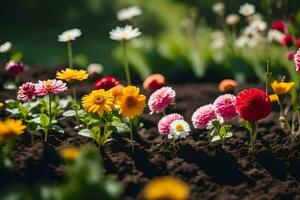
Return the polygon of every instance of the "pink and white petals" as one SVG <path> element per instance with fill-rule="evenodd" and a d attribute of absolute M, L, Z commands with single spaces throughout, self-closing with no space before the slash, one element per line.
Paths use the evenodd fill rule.
<path fill-rule="evenodd" d="M 150 114 L 155 113 L 163 113 L 168 106 L 172 104 L 174 104 L 175 100 L 176 92 L 170 87 L 162 87 L 151 94 L 150 99 L 149 97 L 148 105 L 151 112 Z"/>

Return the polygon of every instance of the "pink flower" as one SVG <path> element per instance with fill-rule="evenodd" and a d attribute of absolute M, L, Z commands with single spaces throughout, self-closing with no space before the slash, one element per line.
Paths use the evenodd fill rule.
<path fill-rule="evenodd" d="M 217 116 L 214 110 L 214 106 L 212 104 L 208 104 L 200 107 L 196 110 L 192 116 L 192 122 L 195 128 L 204 128 L 209 122 L 217 117 Z"/>
<path fill-rule="evenodd" d="M 290 47 L 291 46 L 294 44 L 294 40 L 293 36 L 289 34 L 285 34 L 282 38 L 280 42 L 281 45 L 284 46 Z"/>
<path fill-rule="evenodd" d="M 284 21 L 280 20 L 274 20 L 272 23 L 271 27 L 273 27 L 271 28 L 279 31 L 283 33 L 287 32 L 286 31 L 286 25 Z"/>
<path fill-rule="evenodd" d="M 9 74 L 13 75 L 17 75 L 25 71 L 25 67 L 23 63 L 19 61 L 10 61 L 5 65 L 5 69 Z"/>
<path fill-rule="evenodd" d="M 39 82 L 36 86 L 37 97 L 38 96 L 43 96 L 48 94 L 51 93 L 57 94 L 62 92 L 66 90 L 67 90 L 67 88 L 66 83 L 60 80 L 53 79 L 51 80 L 43 81 L 39 81 Z"/>
<path fill-rule="evenodd" d="M 299 72 L 300 72 L 300 47 L 294 56 L 294 62 L 296 67 L 296 71 Z"/>
<path fill-rule="evenodd" d="M 298 38 L 295 43 L 296 47 L 299 48 L 300 48 L 300 38 Z"/>
<path fill-rule="evenodd" d="M 294 58 L 295 52 L 293 51 L 289 51 L 288 50 L 287 55 L 288 60 L 292 61 Z"/>
<path fill-rule="evenodd" d="M 22 84 L 19 88 L 18 94 L 17 95 L 17 99 L 21 101 L 28 101 L 34 99 L 36 96 L 36 84 L 35 84 L 31 82 L 29 82 Z"/>
<path fill-rule="evenodd" d="M 155 112 L 156 113 L 164 112 L 164 111 L 169 105 L 174 103 L 176 94 L 174 90 L 170 87 L 162 87 L 151 94 L 150 99 L 149 97 L 148 105 L 151 112 L 151 113 Z"/>
<path fill-rule="evenodd" d="M 225 94 L 220 96 L 214 101 L 213 105 L 215 109 L 216 114 L 220 116 L 226 120 L 228 120 L 237 115 L 236 111 L 235 106 L 236 97 L 234 95 L 230 94 Z"/>
<path fill-rule="evenodd" d="M 178 120 L 182 120 L 183 118 L 183 116 L 181 115 L 176 113 L 172 113 L 172 114 L 167 115 L 162 118 L 161 119 L 158 123 L 158 127 L 159 133 L 164 134 L 162 135 L 166 135 L 169 134 L 170 130 L 170 126 L 173 121 Z"/>

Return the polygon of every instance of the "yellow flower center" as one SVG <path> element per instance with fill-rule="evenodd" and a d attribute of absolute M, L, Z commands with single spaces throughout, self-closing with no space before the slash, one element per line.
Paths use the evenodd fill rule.
<path fill-rule="evenodd" d="M 51 81 L 47 81 L 43 83 L 44 88 L 49 89 L 51 89 L 53 86 Z"/>
<path fill-rule="evenodd" d="M 184 130 L 184 128 L 182 124 L 177 124 L 176 126 L 176 130 L 180 132 Z"/>
<path fill-rule="evenodd" d="M 136 103 L 136 98 L 135 98 L 132 96 L 128 96 L 126 99 L 126 105 L 129 107 L 135 107 L 137 102 Z"/>
<path fill-rule="evenodd" d="M 94 103 L 100 105 L 104 103 L 105 102 L 105 98 L 102 97 L 104 96 L 96 96 L 94 99 Z"/>

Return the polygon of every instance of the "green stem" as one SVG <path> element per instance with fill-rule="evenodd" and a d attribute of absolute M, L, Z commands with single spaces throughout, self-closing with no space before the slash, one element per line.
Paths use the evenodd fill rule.
<path fill-rule="evenodd" d="M 45 136 L 44 141 L 46 142 L 48 138 L 48 129 L 45 129 Z"/>
<path fill-rule="evenodd" d="M 49 125 L 51 125 L 52 121 L 52 109 L 51 102 L 52 104 L 50 92 L 48 96 L 49 100 Z"/>
<path fill-rule="evenodd" d="M 251 123 L 252 129 L 252 131 L 250 133 L 250 147 L 253 153 L 255 152 L 255 143 L 257 135 L 257 132 L 258 122 L 253 122 L 255 123 Z"/>
<path fill-rule="evenodd" d="M 134 152 L 134 143 L 133 132 L 133 128 L 132 121 L 133 120 L 129 119 L 130 127 L 130 136 L 131 144 L 132 152 Z"/>
<path fill-rule="evenodd" d="M 74 86 L 72 89 L 72 93 L 74 101 L 77 103 L 77 97 L 76 92 Z"/>
<path fill-rule="evenodd" d="M 172 142 L 172 146 L 174 154 L 176 155 L 176 140 L 173 136 Z"/>
<path fill-rule="evenodd" d="M 69 67 L 72 68 L 73 68 L 73 56 L 72 47 L 72 43 L 73 42 L 69 41 L 67 43 L 68 59 Z"/>
<path fill-rule="evenodd" d="M 122 43 L 124 58 L 124 65 L 125 73 L 127 81 L 127 84 L 130 85 L 131 85 L 131 80 L 129 68 L 128 58 L 126 45 L 126 41 L 123 40 Z"/>

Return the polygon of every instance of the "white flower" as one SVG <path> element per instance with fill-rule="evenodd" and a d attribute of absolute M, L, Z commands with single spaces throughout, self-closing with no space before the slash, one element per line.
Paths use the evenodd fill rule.
<path fill-rule="evenodd" d="M 252 15 L 247 17 L 247 21 L 249 22 L 257 20 L 262 20 L 262 15 L 258 13 L 256 13 Z"/>
<path fill-rule="evenodd" d="M 236 25 L 240 20 L 240 19 L 239 15 L 235 14 L 229 14 L 226 18 L 226 24 L 231 25 Z"/>
<path fill-rule="evenodd" d="M 255 30 L 248 27 L 243 31 L 243 34 L 235 41 L 235 45 L 240 48 L 248 47 L 252 48 L 257 46 L 263 42 L 263 38 L 259 32 L 255 31 Z"/>
<path fill-rule="evenodd" d="M 222 48 L 225 44 L 226 40 L 225 35 L 222 31 L 216 31 L 212 33 L 212 41 L 210 45 L 212 49 L 217 49 Z"/>
<path fill-rule="evenodd" d="M 168 135 L 168 139 L 171 139 L 186 138 L 186 136 L 188 136 L 191 130 L 189 124 L 184 120 L 174 120 L 170 125 L 170 131 Z"/>
<path fill-rule="evenodd" d="M 285 35 L 281 32 L 277 30 L 272 29 L 268 31 L 267 38 L 268 41 L 271 42 L 273 41 L 280 42 L 284 36 Z"/>
<path fill-rule="evenodd" d="M 222 16 L 224 13 L 225 6 L 224 3 L 220 2 L 216 3 L 215 3 L 212 8 L 213 12 L 215 12 L 217 14 Z"/>
<path fill-rule="evenodd" d="M 121 21 L 130 20 L 134 17 L 138 16 L 142 14 L 142 9 L 141 11 L 140 7 L 136 6 L 134 6 L 120 10 L 117 14 L 117 19 Z"/>
<path fill-rule="evenodd" d="M 264 21 L 260 19 L 258 20 L 254 20 L 250 22 L 249 27 L 251 29 L 253 29 L 257 31 L 265 31 L 267 27 L 266 21 L 265 23 Z"/>
<path fill-rule="evenodd" d="M 249 16 L 255 13 L 255 6 L 251 4 L 247 3 L 243 4 L 245 5 L 240 6 L 239 12 L 240 14 L 245 16 Z"/>
<path fill-rule="evenodd" d="M 58 37 L 58 41 L 61 42 L 66 42 L 73 41 L 78 37 L 80 37 L 82 33 L 80 29 L 75 28 L 70 30 L 65 31 L 60 35 Z"/>
<path fill-rule="evenodd" d="M 12 47 L 12 43 L 8 41 L 9 42 L 6 42 L 1 45 L 0 46 L 0 53 L 5 53 L 9 52 Z"/>
<path fill-rule="evenodd" d="M 103 72 L 103 66 L 100 64 L 96 63 L 92 63 L 88 65 L 87 70 L 88 74 L 92 76 L 100 74 Z"/>
<path fill-rule="evenodd" d="M 126 25 L 125 27 L 117 27 L 111 31 L 109 32 L 111 40 L 121 41 L 126 40 L 126 41 L 139 36 L 141 33 L 138 28 L 134 28 L 130 25 Z"/>

